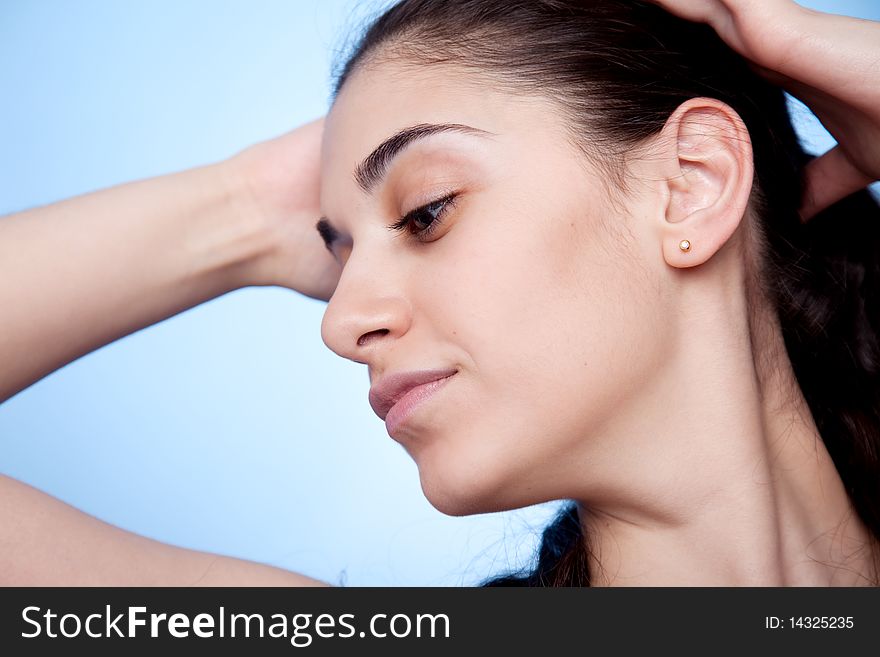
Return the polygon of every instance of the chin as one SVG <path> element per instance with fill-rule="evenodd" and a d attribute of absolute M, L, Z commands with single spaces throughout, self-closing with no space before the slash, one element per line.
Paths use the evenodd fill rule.
<path fill-rule="evenodd" d="M 522 493 L 515 489 L 510 476 L 505 476 L 505 472 L 498 468 L 497 462 L 490 466 L 486 466 L 478 459 L 457 457 L 434 458 L 424 453 L 418 463 L 420 481 L 423 492 L 430 504 L 440 512 L 450 516 L 463 516 L 504 511 L 522 507 L 532 503 L 514 499 L 510 493 Z"/>

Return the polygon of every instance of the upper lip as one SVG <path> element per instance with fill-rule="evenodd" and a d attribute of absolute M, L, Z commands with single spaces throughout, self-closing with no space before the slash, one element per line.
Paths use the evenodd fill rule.
<path fill-rule="evenodd" d="M 369 402 L 375 413 L 384 421 L 389 411 L 408 391 L 417 386 L 448 377 L 456 373 L 457 369 L 434 369 L 392 374 L 383 377 L 372 386 L 369 393 Z"/>

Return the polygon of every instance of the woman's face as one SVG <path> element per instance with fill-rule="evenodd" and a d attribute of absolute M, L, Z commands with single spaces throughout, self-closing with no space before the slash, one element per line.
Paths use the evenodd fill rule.
<path fill-rule="evenodd" d="M 570 497 L 588 481 L 603 482 L 613 475 L 615 445 L 603 440 L 603 425 L 646 386 L 669 338 L 660 310 L 660 257 L 651 250 L 657 242 L 643 238 L 638 214 L 650 205 L 650 195 L 641 195 L 624 209 L 609 204 L 601 174 L 566 140 L 560 115 L 548 101 L 509 95 L 466 73 L 450 70 L 405 68 L 386 62 L 375 68 L 358 70 L 345 84 L 326 120 L 322 155 L 321 210 L 339 234 L 332 249 L 345 268 L 324 315 L 321 337 L 336 354 L 368 365 L 372 384 L 391 374 L 430 369 L 458 369 L 433 396 L 420 405 L 392 434 L 417 463 L 424 492 L 435 508 L 452 515 L 488 512 Z M 421 124 L 462 124 L 486 133 L 443 131 L 412 142 L 392 158 L 368 194 L 356 180 L 355 169 L 382 142 L 399 131 Z M 424 243 L 413 234 L 438 216 L 438 204 L 420 213 L 410 231 L 394 232 L 387 228 L 407 213 L 451 194 L 456 195 Z"/>

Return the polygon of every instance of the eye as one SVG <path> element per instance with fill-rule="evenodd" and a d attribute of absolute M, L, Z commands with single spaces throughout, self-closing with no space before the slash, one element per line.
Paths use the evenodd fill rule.
<path fill-rule="evenodd" d="M 395 223 L 388 226 L 390 230 L 401 232 L 408 229 L 410 234 L 418 241 L 425 242 L 438 228 L 447 212 L 455 203 L 456 193 L 453 193 L 411 211 Z"/>

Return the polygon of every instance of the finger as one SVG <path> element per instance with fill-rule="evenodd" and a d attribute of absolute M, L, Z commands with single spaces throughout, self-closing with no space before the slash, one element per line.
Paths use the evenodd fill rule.
<path fill-rule="evenodd" d="M 799 212 L 804 223 L 829 206 L 874 182 L 872 178 L 868 177 L 853 165 L 839 146 L 835 146 L 823 155 L 810 161 L 805 168 L 806 189 Z"/>

